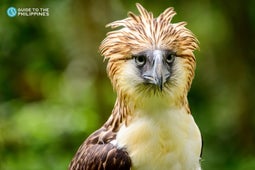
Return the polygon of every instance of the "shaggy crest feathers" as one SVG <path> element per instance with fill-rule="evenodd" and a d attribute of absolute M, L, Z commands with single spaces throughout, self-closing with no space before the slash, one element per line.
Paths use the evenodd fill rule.
<path fill-rule="evenodd" d="M 198 41 L 191 31 L 185 28 L 186 22 L 170 23 L 172 19 L 176 13 L 173 8 L 168 8 L 156 18 L 154 18 L 152 13 L 147 11 L 144 7 L 137 3 L 136 5 L 140 14 L 141 15 L 136 15 L 130 11 L 128 14 L 128 18 L 110 23 L 106 27 L 116 28 L 121 27 L 121 29 L 115 30 L 108 33 L 106 38 L 102 42 L 100 49 L 102 55 L 107 59 L 115 60 L 116 59 L 126 59 L 131 58 L 133 53 L 138 53 L 147 49 L 172 49 L 177 55 L 183 53 L 184 50 L 189 54 L 193 52 L 196 49 L 198 49 Z"/>

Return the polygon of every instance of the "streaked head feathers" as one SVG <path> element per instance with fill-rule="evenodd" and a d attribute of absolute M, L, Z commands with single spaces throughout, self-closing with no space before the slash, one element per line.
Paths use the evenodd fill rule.
<path fill-rule="evenodd" d="M 116 21 L 111 23 L 106 26 L 108 27 L 115 28 L 122 27 L 122 28 L 109 32 L 106 37 L 103 41 L 100 47 L 100 50 L 103 56 L 107 59 L 120 59 L 131 58 L 133 54 L 138 53 L 145 50 L 162 49 L 169 49 L 173 51 L 177 54 L 181 54 L 185 51 L 189 54 L 198 48 L 198 42 L 192 32 L 185 27 L 186 23 L 184 22 L 175 23 L 171 23 L 172 19 L 176 13 L 173 8 L 168 8 L 156 18 L 154 18 L 153 13 L 149 12 L 139 4 L 136 4 L 140 15 L 136 15 L 131 12 L 128 13 L 128 17 L 125 19 Z"/>

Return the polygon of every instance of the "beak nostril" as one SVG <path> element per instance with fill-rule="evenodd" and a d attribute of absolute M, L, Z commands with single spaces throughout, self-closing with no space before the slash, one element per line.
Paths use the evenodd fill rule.
<path fill-rule="evenodd" d="M 164 82 L 164 80 L 162 76 L 153 76 L 144 74 L 143 77 L 146 83 L 153 84 L 159 87 L 160 89 L 161 90 L 162 90 Z"/>
<path fill-rule="evenodd" d="M 143 77 L 147 82 L 148 80 L 148 84 L 150 81 L 151 83 L 154 82 L 154 77 L 150 75 L 144 74 Z"/>
<path fill-rule="evenodd" d="M 167 81 L 170 77 L 170 73 L 168 73 L 164 75 L 165 80 L 162 81 Z"/>

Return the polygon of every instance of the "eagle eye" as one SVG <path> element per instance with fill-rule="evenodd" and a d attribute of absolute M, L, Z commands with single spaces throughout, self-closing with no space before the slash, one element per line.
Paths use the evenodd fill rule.
<path fill-rule="evenodd" d="M 167 54 L 166 58 L 166 62 L 169 64 L 172 64 L 175 58 L 175 54 Z"/>
<path fill-rule="evenodd" d="M 146 62 L 146 56 L 142 55 L 139 55 L 134 57 L 135 59 L 136 64 L 139 66 L 143 66 Z"/>

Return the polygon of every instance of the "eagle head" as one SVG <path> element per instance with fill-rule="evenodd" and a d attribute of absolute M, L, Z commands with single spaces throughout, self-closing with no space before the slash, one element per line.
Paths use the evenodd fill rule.
<path fill-rule="evenodd" d="M 129 11 L 127 18 L 113 22 L 107 25 L 115 30 L 109 32 L 106 37 L 102 42 L 100 48 L 101 54 L 108 60 L 107 71 L 114 88 L 117 92 L 118 96 L 133 98 L 137 100 L 154 96 L 166 97 L 170 101 L 182 103 L 186 100 L 187 93 L 190 88 L 194 76 L 195 62 L 195 58 L 193 51 L 198 48 L 198 41 L 192 32 L 184 26 L 187 24 L 185 22 L 171 23 L 172 18 L 176 14 L 173 8 L 168 8 L 156 18 L 154 18 L 152 13 L 148 11 L 139 4 L 136 5 L 140 14 L 139 16 Z M 115 29 L 115 28 L 120 27 L 120 29 Z"/>

